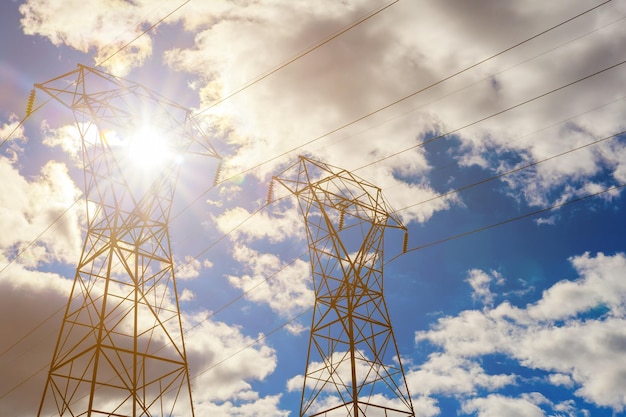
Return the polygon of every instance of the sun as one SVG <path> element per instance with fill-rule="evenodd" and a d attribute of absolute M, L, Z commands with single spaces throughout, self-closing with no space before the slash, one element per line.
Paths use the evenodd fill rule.
<path fill-rule="evenodd" d="M 162 169 L 176 158 L 176 153 L 169 137 L 151 126 L 143 126 L 129 139 L 126 152 L 131 164 L 140 170 L 151 171 Z"/>
<path fill-rule="evenodd" d="M 143 177 L 165 171 L 173 163 L 179 163 L 181 158 L 170 136 L 151 125 L 145 125 L 134 131 L 125 135 L 113 130 L 108 130 L 103 133 L 103 138 L 115 156 L 116 159 L 125 173 L 132 176 L 137 175 Z"/>

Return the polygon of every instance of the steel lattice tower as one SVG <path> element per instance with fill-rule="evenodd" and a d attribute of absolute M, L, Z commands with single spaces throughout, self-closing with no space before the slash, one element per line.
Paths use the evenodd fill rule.
<path fill-rule="evenodd" d="M 414 416 L 413 407 L 383 293 L 383 237 L 386 228 L 398 228 L 406 231 L 400 220 L 388 207 L 379 188 L 348 172 L 301 156 L 299 162 L 273 178 L 296 196 L 305 221 L 315 295 L 315 301 L 301 403 L 300 416 L 351 417 L 374 416 L 389 417 Z"/>
<path fill-rule="evenodd" d="M 191 388 L 180 314 L 168 225 L 181 153 L 202 146 L 199 152 L 214 157 L 219 156 L 196 125 L 188 110 L 140 85 L 85 66 L 79 66 L 76 70 L 36 86 L 72 111 L 81 142 L 87 205 L 87 225 L 86 234 L 71 293 L 65 312 L 38 412 L 38 416 L 125 416 L 194 416 Z M 133 152 L 152 152 L 154 147 L 167 147 L 167 155 L 156 169 L 146 170 L 133 161 Z M 137 141 L 148 141 L 149 146 L 135 147 Z"/>

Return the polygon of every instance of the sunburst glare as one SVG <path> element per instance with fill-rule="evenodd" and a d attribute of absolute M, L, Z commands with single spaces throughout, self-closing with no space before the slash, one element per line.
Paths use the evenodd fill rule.
<path fill-rule="evenodd" d="M 127 146 L 127 155 L 130 159 L 132 164 L 137 168 L 150 171 L 163 168 L 164 165 L 175 159 L 176 153 L 167 135 L 150 126 L 144 126 L 131 138 Z"/>

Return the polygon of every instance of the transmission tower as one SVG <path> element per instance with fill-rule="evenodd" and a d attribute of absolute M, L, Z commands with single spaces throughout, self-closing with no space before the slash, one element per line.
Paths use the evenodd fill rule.
<path fill-rule="evenodd" d="M 299 417 L 323 416 L 328 417 L 391 417 L 414 416 L 413 407 L 383 293 L 383 239 L 385 229 L 389 227 L 406 230 L 397 216 L 391 212 L 384 200 L 380 189 L 347 171 L 300 156 L 300 161 L 273 179 L 297 196 L 300 209 L 305 221 L 315 295 L 315 301 Z"/>
<path fill-rule="evenodd" d="M 38 412 L 38 416 L 117 416 L 121 417 L 194 416 L 188 366 L 180 314 L 168 225 L 181 154 L 195 150 L 210 157 L 220 157 L 202 133 L 187 109 L 140 85 L 85 66 L 79 66 L 76 70 L 35 86 L 72 111 L 81 142 L 87 209 L 87 228 L 82 252 L 65 312 Z"/>

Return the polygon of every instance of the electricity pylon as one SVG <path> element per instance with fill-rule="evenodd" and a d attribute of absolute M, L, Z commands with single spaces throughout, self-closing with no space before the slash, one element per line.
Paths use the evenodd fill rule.
<path fill-rule="evenodd" d="M 196 125 L 188 110 L 140 85 L 85 66 L 79 66 L 76 70 L 35 86 L 72 111 L 80 138 L 85 182 L 84 189 L 87 205 L 87 228 L 81 257 L 78 263 L 71 293 L 65 312 L 38 412 L 38 416 L 117 416 L 121 417 L 194 416 L 186 350 L 183 336 L 168 225 L 181 155 L 199 146 L 199 153 L 218 158 L 218 154 Z"/>
<path fill-rule="evenodd" d="M 315 295 L 315 301 L 301 401 L 300 417 L 322 416 L 327 417 L 392 417 L 415 416 L 383 292 L 383 238 L 386 227 L 406 229 L 384 201 L 382 190 L 347 171 L 300 156 L 299 162 L 273 178 L 296 196 L 305 221 Z"/>

